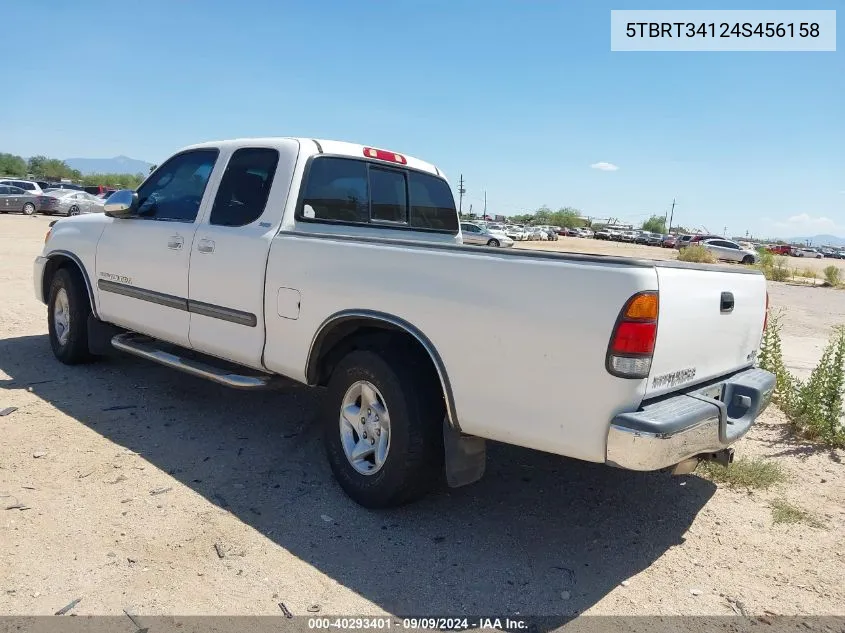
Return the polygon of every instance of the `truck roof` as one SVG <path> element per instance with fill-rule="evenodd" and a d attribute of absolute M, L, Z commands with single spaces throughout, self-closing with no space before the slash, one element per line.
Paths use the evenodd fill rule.
<path fill-rule="evenodd" d="M 178 151 L 184 151 L 190 149 L 209 148 L 234 149 L 245 146 L 263 145 L 271 147 L 283 140 L 297 140 L 301 146 L 312 154 L 325 154 L 358 158 L 369 158 L 365 150 L 374 149 L 385 151 L 391 154 L 399 154 L 404 160 L 404 164 L 411 168 L 445 178 L 444 174 L 433 164 L 394 150 L 381 147 L 369 146 L 342 141 L 301 137 L 253 137 L 204 142 L 184 147 Z"/>

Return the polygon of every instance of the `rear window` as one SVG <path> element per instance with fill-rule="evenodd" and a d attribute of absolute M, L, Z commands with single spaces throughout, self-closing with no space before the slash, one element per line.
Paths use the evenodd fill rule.
<path fill-rule="evenodd" d="M 321 158 L 313 161 L 309 170 L 301 212 L 303 217 L 311 219 L 361 223 L 369 222 L 369 202 L 367 164 L 361 161 L 331 158 Z"/>
<path fill-rule="evenodd" d="M 401 171 L 383 169 L 373 167 L 369 168 L 369 177 L 371 205 L 371 220 L 382 222 L 407 223 L 407 187 L 405 173 Z"/>
<path fill-rule="evenodd" d="M 311 162 L 297 218 L 359 224 L 372 223 L 388 223 L 408 228 L 456 233 L 458 229 L 458 218 L 450 188 L 444 180 L 424 173 L 387 167 L 361 160 L 329 157 L 317 157 Z"/>
<path fill-rule="evenodd" d="M 408 177 L 410 204 L 410 225 L 415 228 L 430 229 L 443 231 L 456 232 L 458 228 L 458 218 L 451 190 L 447 183 L 443 180 L 423 173 L 409 172 Z"/>

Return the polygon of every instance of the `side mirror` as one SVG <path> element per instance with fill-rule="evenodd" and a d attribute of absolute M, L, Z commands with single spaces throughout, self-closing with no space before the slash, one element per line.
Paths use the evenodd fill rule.
<path fill-rule="evenodd" d="M 106 201 L 104 205 L 104 213 L 109 217 L 125 219 L 133 216 L 137 213 L 138 205 L 138 195 L 134 190 L 118 190 L 110 196 Z"/>

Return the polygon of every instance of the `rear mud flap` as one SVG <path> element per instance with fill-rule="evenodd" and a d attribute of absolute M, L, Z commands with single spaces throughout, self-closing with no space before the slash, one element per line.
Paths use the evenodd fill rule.
<path fill-rule="evenodd" d="M 448 487 L 455 488 L 471 484 L 481 479 L 484 474 L 486 466 L 486 441 L 482 438 L 462 434 L 454 428 L 444 418 L 443 427 L 446 476 Z"/>

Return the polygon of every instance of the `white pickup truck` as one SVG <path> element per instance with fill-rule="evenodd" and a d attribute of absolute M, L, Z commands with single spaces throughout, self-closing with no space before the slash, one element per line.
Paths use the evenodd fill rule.
<path fill-rule="evenodd" d="M 339 484 L 357 502 L 371 508 L 410 502 L 443 479 L 455 487 L 482 477 L 488 439 L 628 469 L 691 472 L 701 459 L 730 460 L 734 443 L 770 401 L 775 377 L 754 367 L 767 312 L 766 280 L 754 271 L 566 253 L 464 246 L 451 190 L 443 174 L 431 164 L 394 152 L 347 143 L 299 138 L 265 138 L 206 143 L 185 148 L 158 167 L 136 191 L 118 191 L 107 200 L 104 213 L 57 220 L 52 226 L 34 266 L 34 292 L 48 307 L 49 340 L 56 357 L 66 365 L 89 361 L 116 348 L 231 387 L 246 389 L 272 388 L 282 377 L 326 389 L 322 422 L 327 456 Z"/>

